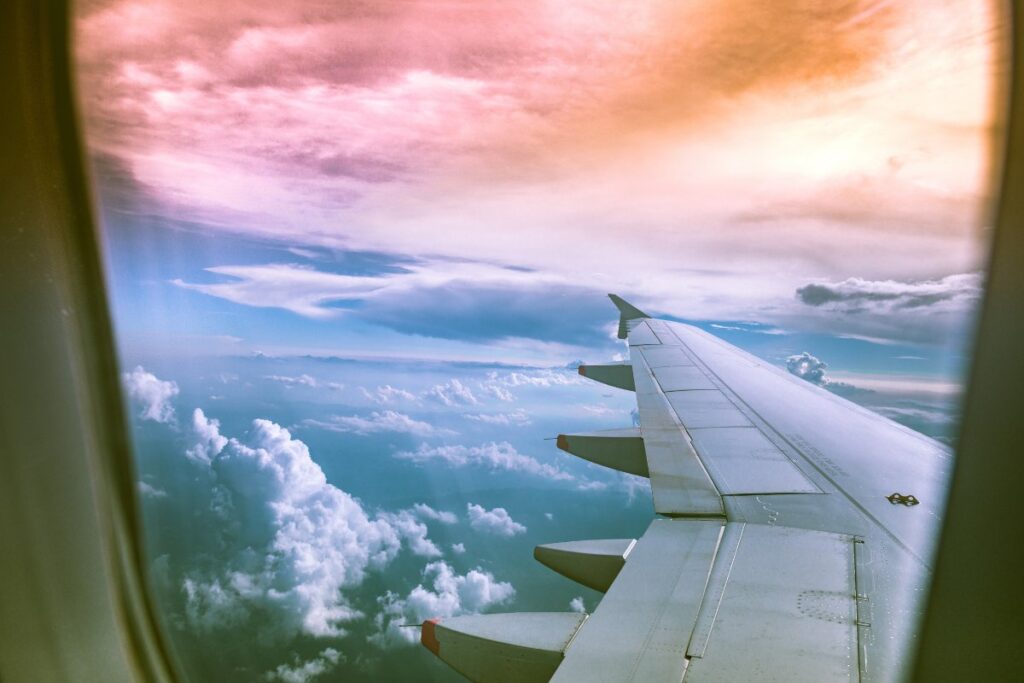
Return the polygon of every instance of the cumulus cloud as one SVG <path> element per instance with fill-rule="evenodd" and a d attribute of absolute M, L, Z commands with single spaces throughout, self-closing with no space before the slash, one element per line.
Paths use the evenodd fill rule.
<path fill-rule="evenodd" d="M 488 510 L 479 505 L 470 503 L 466 506 L 471 528 L 481 532 L 506 537 L 512 537 L 526 532 L 527 528 L 523 525 L 514 521 L 505 509 L 500 507 Z"/>
<path fill-rule="evenodd" d="M 388 518 L 371 518 L 354 497 L 330 484 L 302 441 L 293 438 L 287 429 L 267 420 L 255 420 L 247 443 L 229 438 L 220 451 L 206 450 L 219 515 L 225 519 L 221 558 L 208 569 L 191 569 L 181 585 L 186 598 L 185 613 L 189 626 L 201 633 L 239 625 L 258 615 L 273 615 L 266 622 L 276 637 L 285 638 L 301 633 L 316 636 L 342 636 L 345 632 L 343 624 L 360 616 L 342 591 L 361 585 L 368 571 L 384 568 L 398 553 L 403 537 L 416 543 L 420 537 L 414 525 L 399 530 Z M 222 443 L 216 423 L 196 412 L 196 421 L 204 430 L 205 443 Z"/>
<path fill-rule="evenodd" d="M 377 632 L 368 639 L 380 647 L 385 647 L 416 643 L 419 634 L 416 629 L 400 628 L 404 624 L 418 624 L 428 619 L 478 613 L 492 606 L 508 602 L 514 598 L 515 590 L 510 583 L 497 581 L 492 574 L 479 568 L 473 569 L 462 575 L 457 574 L 451 566 L 441 560 L 427 564 L 423 572 L 423 582 L 418 585 L 404 598 L 390 591 L 378 600 L 381 610 L 375 617 Z"/>
<path fill-rule="evenodd" d="M 823 361 L 805 351 L 798 355 L 791 355 L 786 360 L 786 367 L 789 372 L 807 381 L 820 386 L 828 382 L 825 373 L 827 366 Z"/>
<path fill-rule="evenodd" d="M 274 682 L 278 681 L 282 683 L 307 683 L 334 669 L 344 658 L 340 652 L 333 648 L 326 648 L 314 658 L 303 662 L 297 661 L 290 665 L 282 664 L 272 671 L 265 674 L 264 680 Z"/>
<path fill-rule="evenodd" d="M 422 503 L 415 503 L 412 510 L 422 518 L 440 522 L 448 525 L 457 523 L 457 517 L 454 513 L 447 511 L 440 511 L 436 510 L 430 506 Z"/>
<path fill-rule="evenodd" d="M 515 396 L 507 389 L 499 385 L 492 382 L 482 383 L 478 385 L 480 390 L 484 395 L 488 395 L 500 401 L 507 402 L 511 402 L 515 401 Z"/>
<path fill-rule="evenodd" d="M 423 444 L 415 451 L 403 451 L 395 453 L 395 457 L 422 464 L 433 461 L 441 461 L 453 467 L 478 466 L 487 467 L 491 469 L 524 473 L 543 477 L 551 480 L 574 481 L 576 477 L 554 466 L 540 462 L 534 458 L 520 453 L 508 442 L 491 442 L 480 446 L 448 445 L 433 447 Z"/>
<path fill-rule="evenodd" d="M 448 407 L 460 405 L 477 405 L 479 402 L 470 389 L 457 379 L 452 379 L 448 382 L 443 384 L 436 385 L 423 392 L 423 397 Z"/>
<path fill-rule="evenodd" d="M 308 419 L 303 421 L 304 425 L 312 426 L 338 432 L 349 432 L 360 435 L 365 435 L 384 432 L 404 433 L 422 437 L 426 437 L 457 434 L 453 430 L 437 427 L 426 422 L 416 420 L 407 415 L 391 410 L 386 410 L 379 412 L 372 412 L 368 417 L 356 416 L 334 416 L 325 421 Z"/>
<path fill-rule="evenodd" d="M 466 550 L 464 544 L 460 542 L 461 543 L 455 543 L 451 545 L 453 553 L 459 555 L 464 554 Z"/>
<path fill-rule="evenodd" d="M 172 381 L 164 381 L 159 379 L 153 374 L 148 372 L 140 365 L 130 372 L 123 373 L 122 379 L 131 399 L 139 404 L 141 409 L 139 414 L 141 418 L 162 423 L 171 423 L 175 418 L 175 412 L 170 400 L 179 393 L 178 385 Z"/>
<path fill-rule="evenodd" d="M 815 385 L 823 387 L 836 394 L 846 397 L 850 397 L 856 394 L 870 392 L 870 390 L 861 388 L 849 383 L 836 381 L 826 375 L 827 364 L 808 352 L 804 351 L 800 354 L 787 357 L 786 362 L 787 369 L 790 373 Z"/>
<path fill-rule="evenodd" d="M 442 551 L 427 537 L 428 531 L 427 526 L 417 519 L 416 512 L 409 510 L 403 510 L 396 513 L 380 513 L 379 518 L 389 523 L 394 530 L 407 544 L 411 552 L 415 555 L 429 558 L 442 556 Z"/>
<path fill-rule="evenodd" d="M 512 425 L 521 426 L 530 424 L 531 421 L 528 414 L 523 410 L 517 410 L 509 413 L 468 413 L 463 415 L 466 419 L 492 425 Z"/>
<path fill-rule="evenodd" d="M 570 611 L 581 613 L 585 613 L 586 611 L 584 600 L 582 596 L 577 596 L 570 601 L 569 605 Z"/>
<path fill-rule="evenodd" d="M 192 430 L 195 437 L 193 445 L 186 450 L 185 454 L 188 459 L 200 464 L 209 465 L 213 457 L 219 454 L 228 443 L 228 439 L 220 434 L 220 422 L 215 419 L 209 419 L 201 409 L 197 408 L 193 410 L 192 421 Z"/>
<path fill-rule="evenodd" d="M 368 399 L 378 404 L 383 405 L 390 404 L 399 401 L 416 401 L 416 396 L 412 393 L 403 389 L 393 387 L 390 385 L 378 386 L 372 393 L 363 387 L 360 387 L 361 393 Z"/>

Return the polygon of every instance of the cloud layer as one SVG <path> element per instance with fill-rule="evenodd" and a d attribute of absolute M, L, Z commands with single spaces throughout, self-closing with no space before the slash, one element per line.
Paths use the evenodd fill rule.
<path fill-rule="evenodd" d="M 952 336 L 964 338 L 982 294 L 983 279 L 981 273 L 965 273 L 932 280 L 905 281 L 852 278 L 837 282 L 820 281 L 803 285 L 796 290 L 796 298 L 803 306 L 789 314 L 787 324 L 828 330 L 832 332 L 882 341 L 908 341 L 933 344 L 942 342 Z"/>
<path fill-rule="evenodd" d="M 811 278 L 921 279 L 978 268 L 996 119 L 1003 27 L 994 2 L 843 3 L 812 8 L 799 0 L 729 0 L 712 8 L 662 0 L 631 4 L 486 1 L 459 8 L 443 2 L 325 6 L 312 13 L 290 3 L 232 1 L 197 8 L 154 0 L 110 0 L 81 5 L 77 22 L 77 61 L 90 148 L 119 169 L 99 182 L 106 205 L 171 220 L 188 220 L 205 230 L 247 234 L 284 242 L 298 254 L 324 254 L 321 248 L 366 250 L 428 258 L 425 270 L 451 273 L 443 282 L 425 275 L 420 262 L 383 279 L 298 268 L 292 264 L 218 265 L 211 272 L 231 282 L 180 281 L 181 286 L 251 306 L 273 306 L 322 320 L 333 315 L 329 301 L 367 299 L 375 304 L 352 314 L 406 332 L 444 336 L 457 329 L 468 338 L 591 334 L 595 318 L 584 308 L 563 305 L 564 332 L 544 310 L 557 301 L 580 302 L 580 291 L 632 290 L 646 303 L 698 317 L 741 319 L 787 303 L 788 294 Z M 489 268 L 489 274 L 468 275 L 464 267 Z"/>
<path fill-rule="evenodd" d="M 559 481 L 574 481 L 576 477 L 554 466 L 541 462 L 534 458 L 520 453 L 508 442 L 491 442 L 479 446 L 447 445 L 432 447 L 422 443 L 416 451 L 402 451 L 395 453 L 395 457 L 421 464 L 438 461 L 453 467 L 475 466 L 498 470 L 524 473 Z"/>

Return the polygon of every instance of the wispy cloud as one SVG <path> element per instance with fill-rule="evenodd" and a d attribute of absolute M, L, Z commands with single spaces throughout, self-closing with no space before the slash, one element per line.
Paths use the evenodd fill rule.
<path fill-rule="evenodd" d="M 283 384 L 287 387 L 302 386 L 312 388 L 323 387 L 334 391 L 338 391 L 344 389 L 344 384 L 331 381 L 323 382 L 307 374 L 302 374 L 297 376 L 271 375 L 264 376 L 263 379 L 269 380 Z"/>
<path fill-rule="evenodd" d="M 390 410 L 373 412 L 366 416 L 333 416 L 326 420 L 317 420 L 311 419 L 303 420 L 302 425 L 325 429 L 338 432 L 348 432 L 360 435 L 366 435 L 385 432 L 405 433 L 420 437 L 447 436 L 458 434 L 453 430 L 438 427 L 423 421 L 416 420 L 405 414 Z"/>
<path fill-rule="evenodd" d="M 529 415 L 523 410 L 519 410 L 508 413 L 468 413 L 462 416 L 469 420 L 492 425 L 509 425 L 523 426 L 531 423 Z"/>
<path fill-rule="evenodd" d="M 447 445 L 432 447 L 422 443 L 416 451 L 403 451 L 395 453 L 396 458 L 407 460 L 421 464 L 438 461 L 453 467 L 477 466 L 495 470 L 518 472 L 543 477 L 550 480 L 565 481 L 575 481 L 576 477 L 554 466 L 541 462 L 530 456 L 519 453 L 512 445 L 506 442 L 497 443 L 491 442 L 479 446 Z"/>

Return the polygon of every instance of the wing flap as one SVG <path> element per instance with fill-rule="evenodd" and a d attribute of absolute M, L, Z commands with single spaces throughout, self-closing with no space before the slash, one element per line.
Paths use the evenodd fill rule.
<path fill-rule="evenodd" d="M 721 521 L 655 519 L 630 553 L 629 558 L 595 611 L 580 628 L 565 654 L 565 658 L 552 679 L 552 683 L 652 681 L 681 681 L 686 665 L 686 648 L 693 631 L 723 526 Z"/>
<path fill-rule="evenodd" d="M 724 507 L 719 493 L 678 421 L 642 355 L 636 354 L 641 360 L 633 365 L 634 379 L 639 415 L 655 509 L 658 513 L 668 515 L 702 515 L 717 516 L 724 515 Z"/>
<path fill-rule="evenodd" d="M 712 581 L 724 581 L 721 586 L 709 585 L 698 628 L 688 648 L 689 665 L 684 679 L 689 683 L 719 683 L 750 680 L 787 682 L 852 681 L 859 680 L 856 589 L 854 563 L 854 538 L 840 534 L 761 525 L 728 524 L 727 536 L 740 536 L 734 554 L 720 552 L 715 565 L 728 565 L 727 572 L 714 571 Z"/>

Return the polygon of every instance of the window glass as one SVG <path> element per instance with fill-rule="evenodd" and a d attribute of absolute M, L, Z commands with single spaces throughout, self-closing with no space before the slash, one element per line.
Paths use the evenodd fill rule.
<path fill-rule="evenodd" d="M 76 40 L 79 94 L 98 201 L 126 395 L 130 401 L 152 586 L 183 666 L 194 680 L 462 680 L 416 644 L 424 618 L 496 611 L 593 611 L 601 595 L 564 580 L 531 559 L 535 544 L 573 539 L 639 536 L 654 516 L 647 480 L 585 463 L 556 449 L 555 434 L 631 426 L 636 418 L 634 395 L 585 380 L 574 369 L 581 363 L 628 359 L 606 292 L 616 292 L 649 313 L 689 322 L 817 385 L 949 445 L 954 442 L 973 319 L 982 290 L 992 194 L 999 169 L 1001 90 L 1008 72 L 999 4 L 985 1 L 819 2 L 319 2 L 106 0 L 77 3 Z"/>

